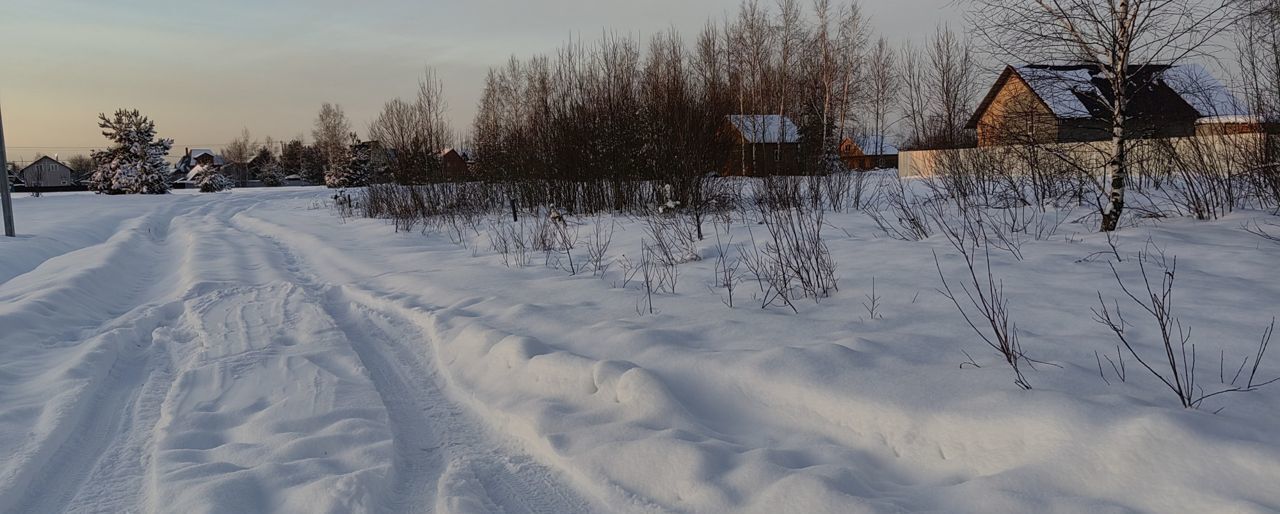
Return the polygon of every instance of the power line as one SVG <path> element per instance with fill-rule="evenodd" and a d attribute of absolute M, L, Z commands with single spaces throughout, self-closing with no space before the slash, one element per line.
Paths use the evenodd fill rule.
<path fill-rule="evenodd" d="M 107 145 L 93 146 L 17 146 L 9 145 L 8 148 L 14 149 L 33 150 L 56 149 L 96 149 L 105 148 Z M 232 143 L 218 143 L 214 144 L 206 143 L 183 143 L 183 146 L 198 146 L 221 147 L 230 145 Z"/>

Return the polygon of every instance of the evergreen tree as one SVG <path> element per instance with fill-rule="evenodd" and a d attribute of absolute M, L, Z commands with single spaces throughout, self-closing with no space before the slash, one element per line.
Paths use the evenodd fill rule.
<path fill-rule="evenodd" d="M 303 179 L 313 184 L 321 184 L 325 182 L 327 165 L 322 152 L 315 145 L 304 147 L 301 157 L 302 168 L 298 170 Z"/>
<path fill-rule="evenodd" d="M 376 142 L 360 142 L 356 135 L 352 133 L 351 138 L 352 143 L 348 152 L 349 160 L 332 167 L 325 173 L 325 184 L 330 188 L 342 188 L 366 186 L 377 178 L 385 177 L 387 173 L 387 160 L 383 151 Z"/>
<path fill-rule="evenodd" d="M 284 185 L 286 175 L 280 164 L 276 162 L 271 162 L 261 168 L 258 174 L 263 185 L 267 187 L 279 187 Z"/>
<path fill-rule="evenodd" d="M 307 148 L 300 139 L 294 139 L 282 145 L 281 153 L 278 161 L 281 169 L 286 175 L 291 174 L 297 174 L 302 175 L 304 168 L 304 154 Z"/>
<path fill-rule="evenodd" d="M 193 169 L 192 174 L 193 179 L 199 186 L 200 191 L 207 193 L 218 192 L 231 189 L 234 185 L 234 181 L 221 173 L 217 167 L 200 165 Z"/>
<path fill-rule="evenodd" d="M 99 115 L 103 135 L 113 143 L 112 147 L 106 150 L 93 151 L 92 156 L 96 167 L 90 179 L 90 187 L 99 193 L 110 194 L 166 194 L 169 190 L 169 165 L 164 161 L 174 142 L 170 139 L 156 139 L 154 122 L 141 115 L 139 111 L 120 109 L 110 119 L 104 114 Z"/>

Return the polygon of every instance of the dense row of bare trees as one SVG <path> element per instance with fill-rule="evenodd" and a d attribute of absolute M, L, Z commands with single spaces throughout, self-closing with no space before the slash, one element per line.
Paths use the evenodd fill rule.
<path fill-rule="evenodd" d="M 726 137 L 725 116 L 732 114 L 775 114 L 795 119 L 801 131 L 800 157 L 783 172 L 805 174 L 826 172 L 842 136 L 853 135 L 864 96 L 869 26 L 855 3 L 838 7 L 822 0 L 807 14 L 797 0 L 780 0 L 772 11 L 753 0 L 744 4 L 735 18 L 721 23 L 709 23 L 690 46 L 674 31 L 654 36 L 644 52 L 639 41 L 611 34 L 592 45 L 573 41 L 551 56 L 539 56 L 523 61 L 513 58 L 508 65 L 490 72 L 473 131 L 475 150 L 484 175 L 497 178 L 597 180 L 661 179 L 671 181 L 682 200 L 689 200 L 691 184 L 704 175 L 721 171 L 730 152 L 743 150 Z M 893 81 L 880 81 L 882 106 L 892 94 Z"/>
<path fill-rule="evenodd" d="M 428 69 L 420 81 L 416 98 L 412 102 L 397 98 L 387 102 L 378 117 L 370 124 L 369 138 L 380 143 L 383 148 L 395 151 L 390 164 L 391 178 L 398 184 L 419 184 L 442 179 L 442 167 L 438 157 L 440 151 L 453 143 L 454 136 L 447 119 L 447 104 L 444 98 L 443 84 L 432 69 Z M 462 177 L 446 177 L 456 179 Z"/>

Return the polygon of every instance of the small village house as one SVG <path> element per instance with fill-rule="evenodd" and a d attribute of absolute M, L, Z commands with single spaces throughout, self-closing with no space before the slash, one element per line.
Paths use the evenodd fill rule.
<path fill-rule="evenodd" d="M 968 122 L 967 129 L 976 130 L 979 146 L 1103 141 L 1111 138 L 1110 105 L 1113 99 L 1110 86 L 1096 67 L 1085 65 L 1060 66 L 1030 65 L 1018 67 L 1007 66 Z M 1262 128 L 1241 106 L 1231 93 L 1204 68 L 1197 64 L 1175 66 L 1163 65 L 1132 66 L 1130 118 L 1126 129 L 1140 138 L 1164 138 L 1226 133 L 1255 132 Z"/>
<path fill-rule="evenodd" d="M 726 118 L 726 131 L 734 144 L 725 166 L 723 174 L 727 176 L 759 176 L 779 174 L 785 174 L 799 170 L 799 156 L 800 133 L 797 126 L 789 117 L 778 115 L 731 115 Z"/>
<path fill-rule="evenodd" d="M 75 173 L 70 167 L 47 155 L 38 159 L 18 172 L 16 177 L 28 188 L 42 188 L 65 187 L 73 185 Z"/>
<path fill-rule="evenodd" d="M 468 160 L 465 155 L 454 149 L 449 148 L 443 150 L 439 156 L 442 171 L 445 177 L 465 179 L 470 176 Z"/>
<path fill-rule="evenodd" d="M 844 138 L 839 148 L 839 154 L 842 161 L 847 168 L 860 171 L 878 169 L 896 168 L 898 164 L 898 148 L 887 140 L 884 136 L 874 135 L 867 135 L 858 137 Z"/>
<path fill-rule="evenodd" d="M 171 178 L 174 187 L 180 189 L 188 187 L 194 184 L 194 171 L 198 166 L 212 167 L 219 170 L 226 165 L 225 159 L 208 149 L 194 149 L 186 148 L 183 155 L 175 165 Z"/>

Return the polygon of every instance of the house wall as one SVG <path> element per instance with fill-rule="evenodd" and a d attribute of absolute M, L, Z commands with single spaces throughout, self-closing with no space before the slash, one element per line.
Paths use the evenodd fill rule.
<path fill-rule="evenodd" d="M 464 159 L 456 152 L 448 152 L 441 156 L 441 162 L 444 173 L 446 177 L 458 179 L 468 178 L 470 176 L 469 167 Z"/>
<path fill-rule="evenodd" d="M 800 172 L 799 159 L 799 144 L 745 144 L 739 140 L 739 144 L 735 144 L 728 157 L 722 176 L 760 176 L 796 174 Z"/>
<path fill-rule="evenodd" d="M 73 171 L 68 168 L 55 162 L 43 161 L 32 165 L 18 173 L 25 185 L 29 186 L 54 187 L 67 186 L 72 184 Z"/>
<path fill-rule="evenodd" d="M 979 121 L 977 131 L 979 146 L 990 146 L 1004 144 L 1044 143 L 1058 141 L 1059 127 L 1056 116 L 1021 78 L 1013 74 L 997 94 Z"/>

